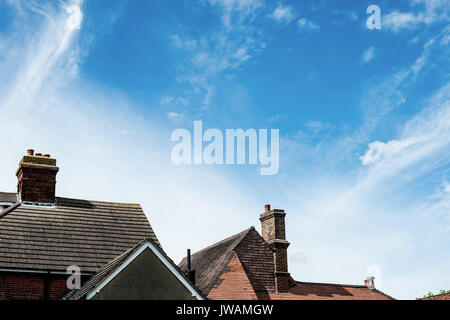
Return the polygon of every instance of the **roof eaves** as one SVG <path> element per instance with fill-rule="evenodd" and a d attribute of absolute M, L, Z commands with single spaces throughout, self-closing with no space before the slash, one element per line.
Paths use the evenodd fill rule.
<path fill-rule="evenodd" d="M 377 289 L 370 289 L 363 285 L 349 285 L 345 284 L 327 283 L 307 282 L 295 281 L 296 284 L 315 285 L 333 286 L 344 287 L 353 288 L 364 289 L 372 291 L 384 296 L 391 300 L 396 300 L 396 299 L 381 291 Z"/>
<path fill-rule="evenodd" d="M 377 293 L 386 297 L 390 300 L 396 300 L 396 299 L 389 295 L 377 289 L 373 289 L 372 291 L 377 292 Z M 370 290 L 369 288 L 368 290 Z"/>

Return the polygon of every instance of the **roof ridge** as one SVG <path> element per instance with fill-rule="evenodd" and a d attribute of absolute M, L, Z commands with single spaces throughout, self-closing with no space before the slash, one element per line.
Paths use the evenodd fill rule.
<path fill-rule="evenodd" d="M 317 282 L 309 282 L 299 281 L 293 280 L 298 284 L 303 284 L 320 285 L 337 286 L 347 287 L 360 288 L 367 288 L 367 287 L 363 285 L 359 285 L 341 284 L 337 283 Z"/>
<path fill-rule="evenodd" d="M 73 198 L 61 197 L 57 196 L 56 199 L 56 200 L 61 199 L 59 200 L 72 201 L 81 201 L 93 203 L 104 204 L 116 204 L 132 206 L 137 206 L 141 207 L 142 206 L 138 203 L 124 202 L 103 201 L 99 200 L 95 200 L 83 199 Z"/>
<path fill-rule="evenodd" d="M 233 243 L 232 249 L 233 251 L 236 247 L 251 230 L 255 228 L 253 226 L 251 227 L 231 236 L 228 237 L 215 243 L 204 248 L 192 254 L 192 255 L 196 255 L 201 253 L 211 248 L 226 242 L 230 240 L 235 237 L 237 237 L 235 241 L 240 240 L 235 244 Z M 183 260 L 187 258 L 185 256 L 185 258 Z"/>
<path fill-rule="evenodd" d="M 442 296 L 445 295 L 450 295 L 450 292 L 443 292 L 445 293 L 434 294 L 428 297 L 419 298 L 421 299 L 425 299 L 429 298 Z"/>
<path fill-rule="evenodd" d="M 392 300 L 396 300 L 393 297 L 383 292 L 378 289 L 370 289 L 363 285 L 352 285 L 346 284 L 328 283 L 312 282 L 308 282 L 296 281 L 294 280 L 296 284 L 316 285 L 335 286 L 345 287 L 354 288 L 365 289 L 376 292 L 387 297 Z"/>

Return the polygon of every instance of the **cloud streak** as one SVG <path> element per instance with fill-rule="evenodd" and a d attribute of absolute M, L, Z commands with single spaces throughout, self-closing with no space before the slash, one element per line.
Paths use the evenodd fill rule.
<path fill-rule="evenodd" d="M 31 8 L 31 12 L 37 12 L 44 17 L 41 28 L 38 32 L 40 36 L 34 39 L 27 50 L 20 50 L 20 55 L 24 62 L 17 65 L 18 71 L 11 87 L 6 85 L 10 93 L 3 101 L 1 105 L 3 112 L 21 106 L 26 108 L 32 104 L 37 94 L 39 95 L 46 81 L 55 83 L 61 81 L 67 76 L 71 77 L 76 74 L 78 65 L 78 53 L 77 49 L 69 51 L 74 36 L 81 25 L 82 21 L 81 1 L 72 1 L 63 5 L 63 10 L 57 11 L 57 8 L 42 6 L 33 2 L 29 3 L 25 8 Z M 24 21 L 28 18 L 23 17 Z"/>
<path fill-rule="evenodd" d="M 421 10 L 417 12 L 400 12 L 396 9 L 383 17 L 383 27 L 384 27 L 395 32 L 399 32 L 403 30 L 410 30 L 415 29 L 421 26 L 425 26 L 444 21 L 449 21 L 449 10 L 448 1 L 444 0 L 414 0 L 410 1 L 411 10 L 412 9 L 420 8 Z"/>

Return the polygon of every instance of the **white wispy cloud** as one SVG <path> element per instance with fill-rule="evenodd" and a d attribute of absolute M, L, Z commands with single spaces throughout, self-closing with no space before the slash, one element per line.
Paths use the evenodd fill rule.
<path fill-rule="evenodd" d="M 297 22 L 297 24 L 300 30 L 314 31 L 318 31 L 320 30 L 320 26 L 309 20 L 305 18 L 300 18 Z"/>
<path fill-rule="evenodd" d="M 221 77 L 232 77 L 237 71 L 261 52 L 266 46 L 261 32 L 252 26 L 253 21 L 263 12 L 264 2 L 257 0 L 247 0 L 243 1 L 229 0 L 209 0 L 210 5 L 219 12 L 220 19 L 211 30 L 207 30 L 202 36 L 190 34 L 188 30 L 184 35 L 175 34 L 170 36 L 169 42 L 183 57 L 180 69 L 182 73 L 177 79 L 182 83 L 189 83 L 192 88 L 191 92 L 184 98 L 191 101 L 199 96 L 201 109 L 208 109 Z"/>
<path fill-rule="evenodd" d="M 445 21 L 449 22 L 449 15 L 450 7 L 447 0 L 411 0 L 410 3 L 412 12 L 400 12 L 395 10 L 383 16 L 382 23 L 383 27 L 396 32 L 406 29 L 415 29 L 421 26 L 426 26 L 438 22 Z"/>
<path fill-rule="evenodd" d="M 270 16 L 271 17 L 278 22 L 290 23 L 294 18 L 295 20 L 295 14 L 290 6 L 284 6 L 280 4 L 274 9 Z"/>
<path fill-rule="evenodd" d="M 367 63 L 371 61 L 376 58 L 376 51 L 375 47 L 371 46 L 372 47 L 367 48 L 362 55 L 361 59 L 363 63 Z"/>
<path fill-rule="evenodd" d="M 168 112 L 167 115 L 171 120 L 175 122 L 180 121 L 183 117 L 183 115 L 175 112 Z"/>
<path fill-rule="evenodd" d="M 364 156 L 360 157 L 364 165 L 374 165 L 370 170 L 371 175 L 379 179 L 386 175 L 391 175 L 411 166 L 418 163 L 422 164 L 427 159 L 431 158 L 435 160 L 439 160 L 448 161 L 450 156 L 450 83 L 448 83 L 433 97 L 429 101 L 430 106 L 415 116 L 405 124 L 400 139 L 389 141 L 388 143 L 374 142 L 369 145 L 369 149 Z M 433 161 L 433 166 L 436 166 L 441 162 L 437 161 Z M 419 174 L 420 170 L 415 170 L 415 174 Z M 426 170 L 432 170 L 428 165 Z"/>
<path fill-rule="evenodd" d="M 261 9 L 264 5 L 264 1 L 260 0 L 208 0 L 211 4 L 219 7 L 222 11 L 222 21 L 224 25 L 228 28 L 232 28 L 238 25 L 244 21 L 249 19 L 253 19 L 257 14 L 259 9 Z"/>
<path fill-rule="evenodd" d="M 281 120 L 286 119 L 286 116 L 282 114 L 277 114 L 271 117 L 267 120 L 270 123 L 276 123 L 280 121 Z"/>
<path fill-rule="evenodd" d="M 160 99 L 162 100 L 160 101 L 161 105 L 166 106 L 178 106 L 185 107 L 189 106 L 190 102 L 186 99 L 182 97 L 166 96 Z"/>
<path fill-rule="evenodd" d="M 20 69 L 15 78 L 8 82 L 7 86 L 10 93 L 8 97 L 2 102 L 3 108 L 15 108 L 19 105 L 27 105 L 31 104 L 34 97 L 45 84 L 44 79 L 47 83 L 52 81 L 59 82 L 58 77 L 72 77 L 76 75 L 78 66 L 79 52 L 77 47 L 67 50 L 72 44 L 72 40 L 82 22 L 83 15 L 80 8 L 82 2 L 78 0 L 74 0 L 66 3 L 59 12 L 51 6 L 44 5 L 34 2 L 26 2 L 23 6 L 35 13 L 42 15 L 44 20 L 42 27 L 38 32 L 42 35 L 35 40 L 27 51 L 17 51 L 25 62 L 20 65 Z M 26 16 L 21 19 L 27 20 Z"/>
<path fill-rule="evenodd" d="M 417 143 L 417 138 L 408 138 L 400 141 L 396 140 L 392 140 L 387 143 L 376 141 L 369 144 L 369 148 L 364 156 L 359 157 L 364 165 L 369 165 L 381 160 L 389 157 L 393 157 L 397 154 L 403 151 L 407 148 Z"/>
<path fill-rule="evenodd" d="M 417 15 L 412 13 L 402 13 L 397 11 L 393 11 L 383 17 L 382 24 L 384 28 L 390 29 L 397 32 L 403 29 L 413 29 L 417 27 L 424 22 L 424 17 L 421 13 Z"/>
<path fill-rule="evenodd" d="M 376 58 L 376 51 L 375 47 L 371 46 L 365 50 L 362 55 L 361 59 L 363 63 L 367 63 L 371 61 Z"/>

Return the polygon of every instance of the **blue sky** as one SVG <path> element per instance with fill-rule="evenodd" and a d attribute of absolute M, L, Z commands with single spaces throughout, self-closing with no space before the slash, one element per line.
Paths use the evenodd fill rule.
<path fill-rule="evenodd" d="M 444 275 L 450 267 L 450 181 L 449 28 L 448 0 L 359 1 L 276 1 L 254 0 L 146 1 L 55 1 L 9 0 L 0 2 L 0 137 L 2 146 L 0 190 L 16 190 L 15 168 L 27 148 L 51 154 L 59 160 L 58 194 L 62 196 L 141 203 L 168 254 L 178 261 L 188 246 L 196 250 L 253 225 L 259 228 L 258 216 L 266 202 L 286 210 L 290 271 L 297 280 L 361 284 L 368 274 L 375 274 L 377 287 L 398 298 L 415 298 L 431 290 L 450 289 L 450 279 Z M 192 130 L 194 120 L 202 120 L 204 128 L 272 128 L 280 130 L 280 170 L 276 176 L 261 176 L 256 166 L 176 166 L 171 163 L 171 132 L 178 127 Z M 377 5 L 381 8 L 382 28 L 369 30 L 366 25 L 368 5 Z"/>

